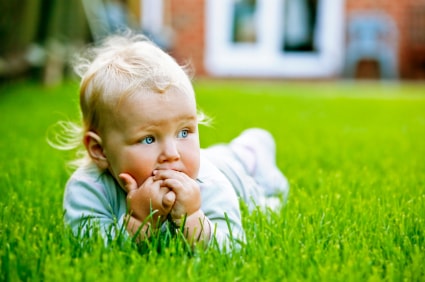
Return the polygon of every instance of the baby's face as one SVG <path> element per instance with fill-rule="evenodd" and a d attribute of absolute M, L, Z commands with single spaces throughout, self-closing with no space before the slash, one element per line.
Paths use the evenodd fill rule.
<path fill-rule="evenodd" d="M 108 169 L 117 180 L 120 173 L 128 173 L 134 178 L 139 186 L 156 170 L 169 169 L 183 172 L 193 179 L 197 177 L 199 169 L 200 150 L 197 118 L 196 103 L 194 98 L 171 89 L 162 94 L 154 93 L 138 93 L 122 101 L 118 107 L 118 114 L 107 117 L 105 129 L 101 136 L 103 141 L 103 148 L 109 165 Z"/>

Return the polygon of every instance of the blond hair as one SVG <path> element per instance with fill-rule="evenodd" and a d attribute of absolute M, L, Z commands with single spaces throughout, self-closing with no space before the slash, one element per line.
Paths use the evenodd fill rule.
<path fill-rule="evenodd" d="M 99 130 L 103 127 L 101 115 L 104 111 L 113 112 L 122 99 L 134 94 L 144 89 L 156 93 L 162 93 L 171 88 L 175 89 L 195 99 L 195 94 L 186 67 L 179 66 L 173 58 L 151 42 L 145 36 L 128 33 L 126 34 L 109 36 L 98 46 L 92 46 L 77 58 L 74 68 L 77 74 L 81 77 L 80 88 L 80 108 L 82 117 L 82 126 L 72 122 L 66 121 L 58 122 L 53 138 L 48 138 L 48 142 L 56 148 L 64 150 L 78 149 L 78 159 L 70 163 L 74 168 L 90 161 L 82 145 L 82 138 L 86 132 Z M 205 123 L 206 117 L 200 112 L 198 122 Z"/>

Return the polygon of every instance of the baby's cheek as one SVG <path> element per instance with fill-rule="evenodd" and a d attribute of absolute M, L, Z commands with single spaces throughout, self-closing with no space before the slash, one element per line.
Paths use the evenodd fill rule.
<path fill-rule="evenodd" d="M 193 179 L 197 179 L 198 177 L 199 172 L 200 164 L 199 158 L 196 158 L 192 160 L 189 167 L 189 171 L 188 176 L 192 178 Z"/>
<path fill-rule="evenodd" d="M 151 171 L 147 172 L 148 171 L 143 171 L 136 169 L 132 169 L 125 171 L 134 178 L 136 182 L 138 187 L 140 187 L 151 175 L 152 177 L 152 173 Z"/>

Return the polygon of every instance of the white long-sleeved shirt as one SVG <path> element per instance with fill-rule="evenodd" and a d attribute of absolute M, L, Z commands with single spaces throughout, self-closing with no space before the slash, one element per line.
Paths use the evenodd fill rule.
<path fill-rule="evenodd" d="M 81 228 L 88 228 L 84 224 L 89 218 L 91 222 L 99 224 L 100 230 L 103 236 L 107 236 L 107 233 L 116 230 L 126 230 L 124 226 L 124 218 L 127 211 L 126 198 L 126 194 L 112 176 L 107 172 L 102 172 L 93 164 L 78 168 L 72 175 L 66 185 L 63 204 L 65 211 L 64 219 L 65 223 L 71 227 L 74 233 L 78 233 Z M 230 238 L 244 239 L 244 231 L 242 225 L 238 198 L 235 191 L 227 178 L 209 161 L 201 154 L 200 169 L 198 177 L 201 194 L 201 209 L 212 224 L 213 237 L 221 247 L 230 244 Z"/>

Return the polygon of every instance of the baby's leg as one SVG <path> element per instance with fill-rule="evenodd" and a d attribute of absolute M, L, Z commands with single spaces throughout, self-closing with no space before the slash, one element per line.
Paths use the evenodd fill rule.
<path fill-rule="evenodd" d="M 230 143 L 226 144 L 216 145 L 203 150 L 204 155 L 222 171 L 230 181 L 234 187 L 238 196 L 242 198 L 252 210 L 254 204 L 262 206 L 275 206 L 281 203 L 273 204 L 272 199 L 267 199 L 268 196 L 279 195 L 283 196 L 283 200 L 286 200 L 289 188 L 288 182 L 285 177 L 276 166 L 275 157 L 275 144 L 273 138 L 268 132 L 261 129 L 250 129 L 245 131 Z"/>
<path fill-rule="evenodd" d="M 245 202 L 250 210 L 252 210 L 258 205 L 263 205 L 265 199 L 265 195 L 263 190 L 247 172 L 234 153 L 232 152 L 227 144 L 221 144 L 219 145 L 215 145 L 202 150 L 202 154 L 222 172 L 230 182 L 239 198 Z"/>
<path fill-rule="evenodd" d="M 252 128 L 244 131 L 228 145 L 230 148 L 241 161 L 248 173 L 254 178 L 257 183 L 264 188 L 267 196 L 277 195 L 282 194 L 286 200 L 289 189 L 289 184 L 286 178 L 277 166 L 276 163 L 276 146 L 273 136 L 268 131 L 257 128 Z"/>

